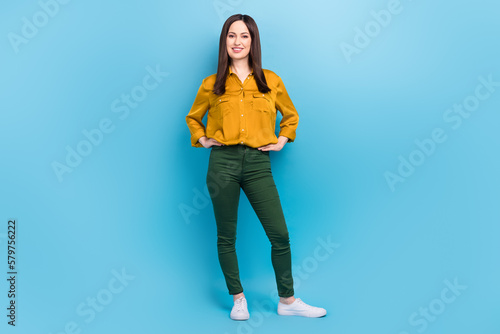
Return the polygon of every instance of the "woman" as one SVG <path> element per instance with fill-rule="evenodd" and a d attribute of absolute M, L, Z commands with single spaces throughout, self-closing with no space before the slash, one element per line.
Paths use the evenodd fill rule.
<path fill-rule="evenodd" d="M 224 275 L 229 294 L 233 295 L 234 305 L 229 316 L 235 320 L 247 320 L 249 316 L 246 299 L 241 285 L 235 248 L 237 217 L 240 189 L 244 191 L 259 219 L 271 243 L 271 257 L 280 299 L 277 312 L 281 315 L 297 315 L 309 317 L 320 317 L 326 315 L 326 310 L 308 305 L 294 296 L 289 236 L 278 194 L 271 171 L 269 151 L 280 151 L 287 142 L 293 142 L 299 117 L 280 77 L 270 70 L 262 69 L 260 39 L 256 23 L 250 16 L 237 14 L 228 18 L 223 26 L 220 38 L 218 68 L 216 73 L 203 80 L 191 109 L 186 119 L 191 135 L 191 144 L 195 147 L 211 148 L 206 182 L 212 202 L 217 226 L 217 245 L 219 262 Z M 275 136 L 276 109 L 282 114 L 279 136 Z M 201 120 L 208 111 L 206 129 Z"/>

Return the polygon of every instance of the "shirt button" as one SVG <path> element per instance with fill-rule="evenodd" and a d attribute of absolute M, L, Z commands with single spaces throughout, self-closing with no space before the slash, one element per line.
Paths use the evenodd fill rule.
<path fill-rule="evenodd" d="M 240 89 L 243 90 L 243 88 Z"/>
<path fill-rule="evenodd" d="M 239 100 L 242 101 L 244 100 Z"/>
<path fill-rule="evenodd" d="M 244 129 L 241 130 L 244 131 Z"/>
<path fill-rule="evenodd" d="M 241 145 L 242 144 L 245 142 L 241 141 Z"/>
<path fill-rule="evenodd" d="M 244 116 L 242 113 L 241 116 Z"/>

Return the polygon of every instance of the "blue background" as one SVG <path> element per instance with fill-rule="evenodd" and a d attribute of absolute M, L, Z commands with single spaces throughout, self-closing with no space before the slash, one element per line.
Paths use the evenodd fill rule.
<path fill-rule="evenodd" d="M 387 10 L 388 1 L 167 1 L 73 1 L 60 5 L 44 23 L 38 1 L 4 2 L 0 16 L 0 93 L 1 193 L 0 197 L 1 325 L 3 333 L 62 333 L 73 321 L 82 333 L 274 333 L 278 330 L 291 333 L 499 333 L 500 183 L 499 162 L 500 87 L 496 87 L 455 130 L 443 117 L 448 109 L 474 95 L 480 77 L 500 82 L 499 5 L 498 1 L 442 2 L 403 0 L 387 25 L 371 31 L 370 43 L 348 58 L 341 50 L 342 42 L 355 46 L 356 28 L 363 30 L 375 20 L 370 11 Z M 185 119 L 202 79 L 216 71 L 219 33 L 225 19 L 236 12 L 253 16 L 260 29 L 264 66 L 281 76 L 300 116 L 296 141 L 271 154 L 273 171 L 290 233 L 297 297 L 328 310 L 326 318 L 279 317 L 274 310 L 278 302 L 270 254 L 270 243 L 243 193 L 240 205 L 237 246 L 241 275 L 252 318 L 244 323 L 228 319 L 232 304 L 217 260 L 215 223 L 212 208 L 204 190 L 209 150 L 191 147 Z M 17 327 L 7 326 L 6 236 L 8 220 L 17 218 Z M 53 162 L 65 163 L 68 146 L 74 149 L 85 138 L 81 131 L 95 129 L 103 119 L 111 120 L 113 128 L 60 182 L 53 168 Z M 398 173 L 399 155 L 406 159 L 418 148 L 414 141 L 430 138 L 434 128 L 441 128 L 446 136 L 414 171 L 391 189 L 384 173 Z M 148 67 L 168 73 L 127 116 L 113 111 L 112 102 L 142 85 Z M 15 48 L 11 42 L 12 34 L 21 36 L 25 18 L 41 23 L 36 34 Z M 78 307 L 97 296 L 106 302 L 92 320 L 78 313 Z M 462 287 L 451 303 L 442 303 L 443 290 L 456 279 Z M 119 293 L 110 293 L 109 284 L 120 287 L 113 275 L 124 270 L 129 277 Z M 331 254 L 315 252 L 329 238 L 337 246 Z M 431 307 L 433 319 L 418 314 Z M 191 207 L 191 216 L 181 213 Z"/>

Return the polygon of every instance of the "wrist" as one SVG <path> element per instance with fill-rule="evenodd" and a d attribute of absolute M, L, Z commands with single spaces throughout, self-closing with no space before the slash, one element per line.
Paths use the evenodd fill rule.
<path fill-rule="evenodd" d="M 279 144 L 283 146 L 288 142 L 289 138 L 284 136 L 279 136 L 278 141 Z"/>

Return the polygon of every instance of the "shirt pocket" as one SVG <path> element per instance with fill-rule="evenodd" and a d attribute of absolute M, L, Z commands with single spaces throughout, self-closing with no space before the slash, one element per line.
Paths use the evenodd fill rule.
<path fill-rule="evenodd" d="M 273 107 L 273 103 L 271 99 L 268 94 L 260 93 L 253 93 L 252 96 L 252 110 L 249 121 L 255 126 L 255 131 L 266 138 L 272 138 L 274 133 L 276 114 Z"/>
<path fill-rule="evenodd" d="M 230 97 L 228 96 L 221 96 L 215 100 L 215 102 L 213 106 L 210 110 L 211 115 L 214 119 L 221 120 L 226 112 L 229 110 Z"/>
<path fill-rule="evenodd" d="M 255 111 L 264 112 L 262 113 L 270 114 L 272 110 L 272 104 L 270 99 L 266 94 L 262 93 L 255 93 L 254 95 L 253 93 L 252 105 L 253 105 L 252 109 Z"/>

